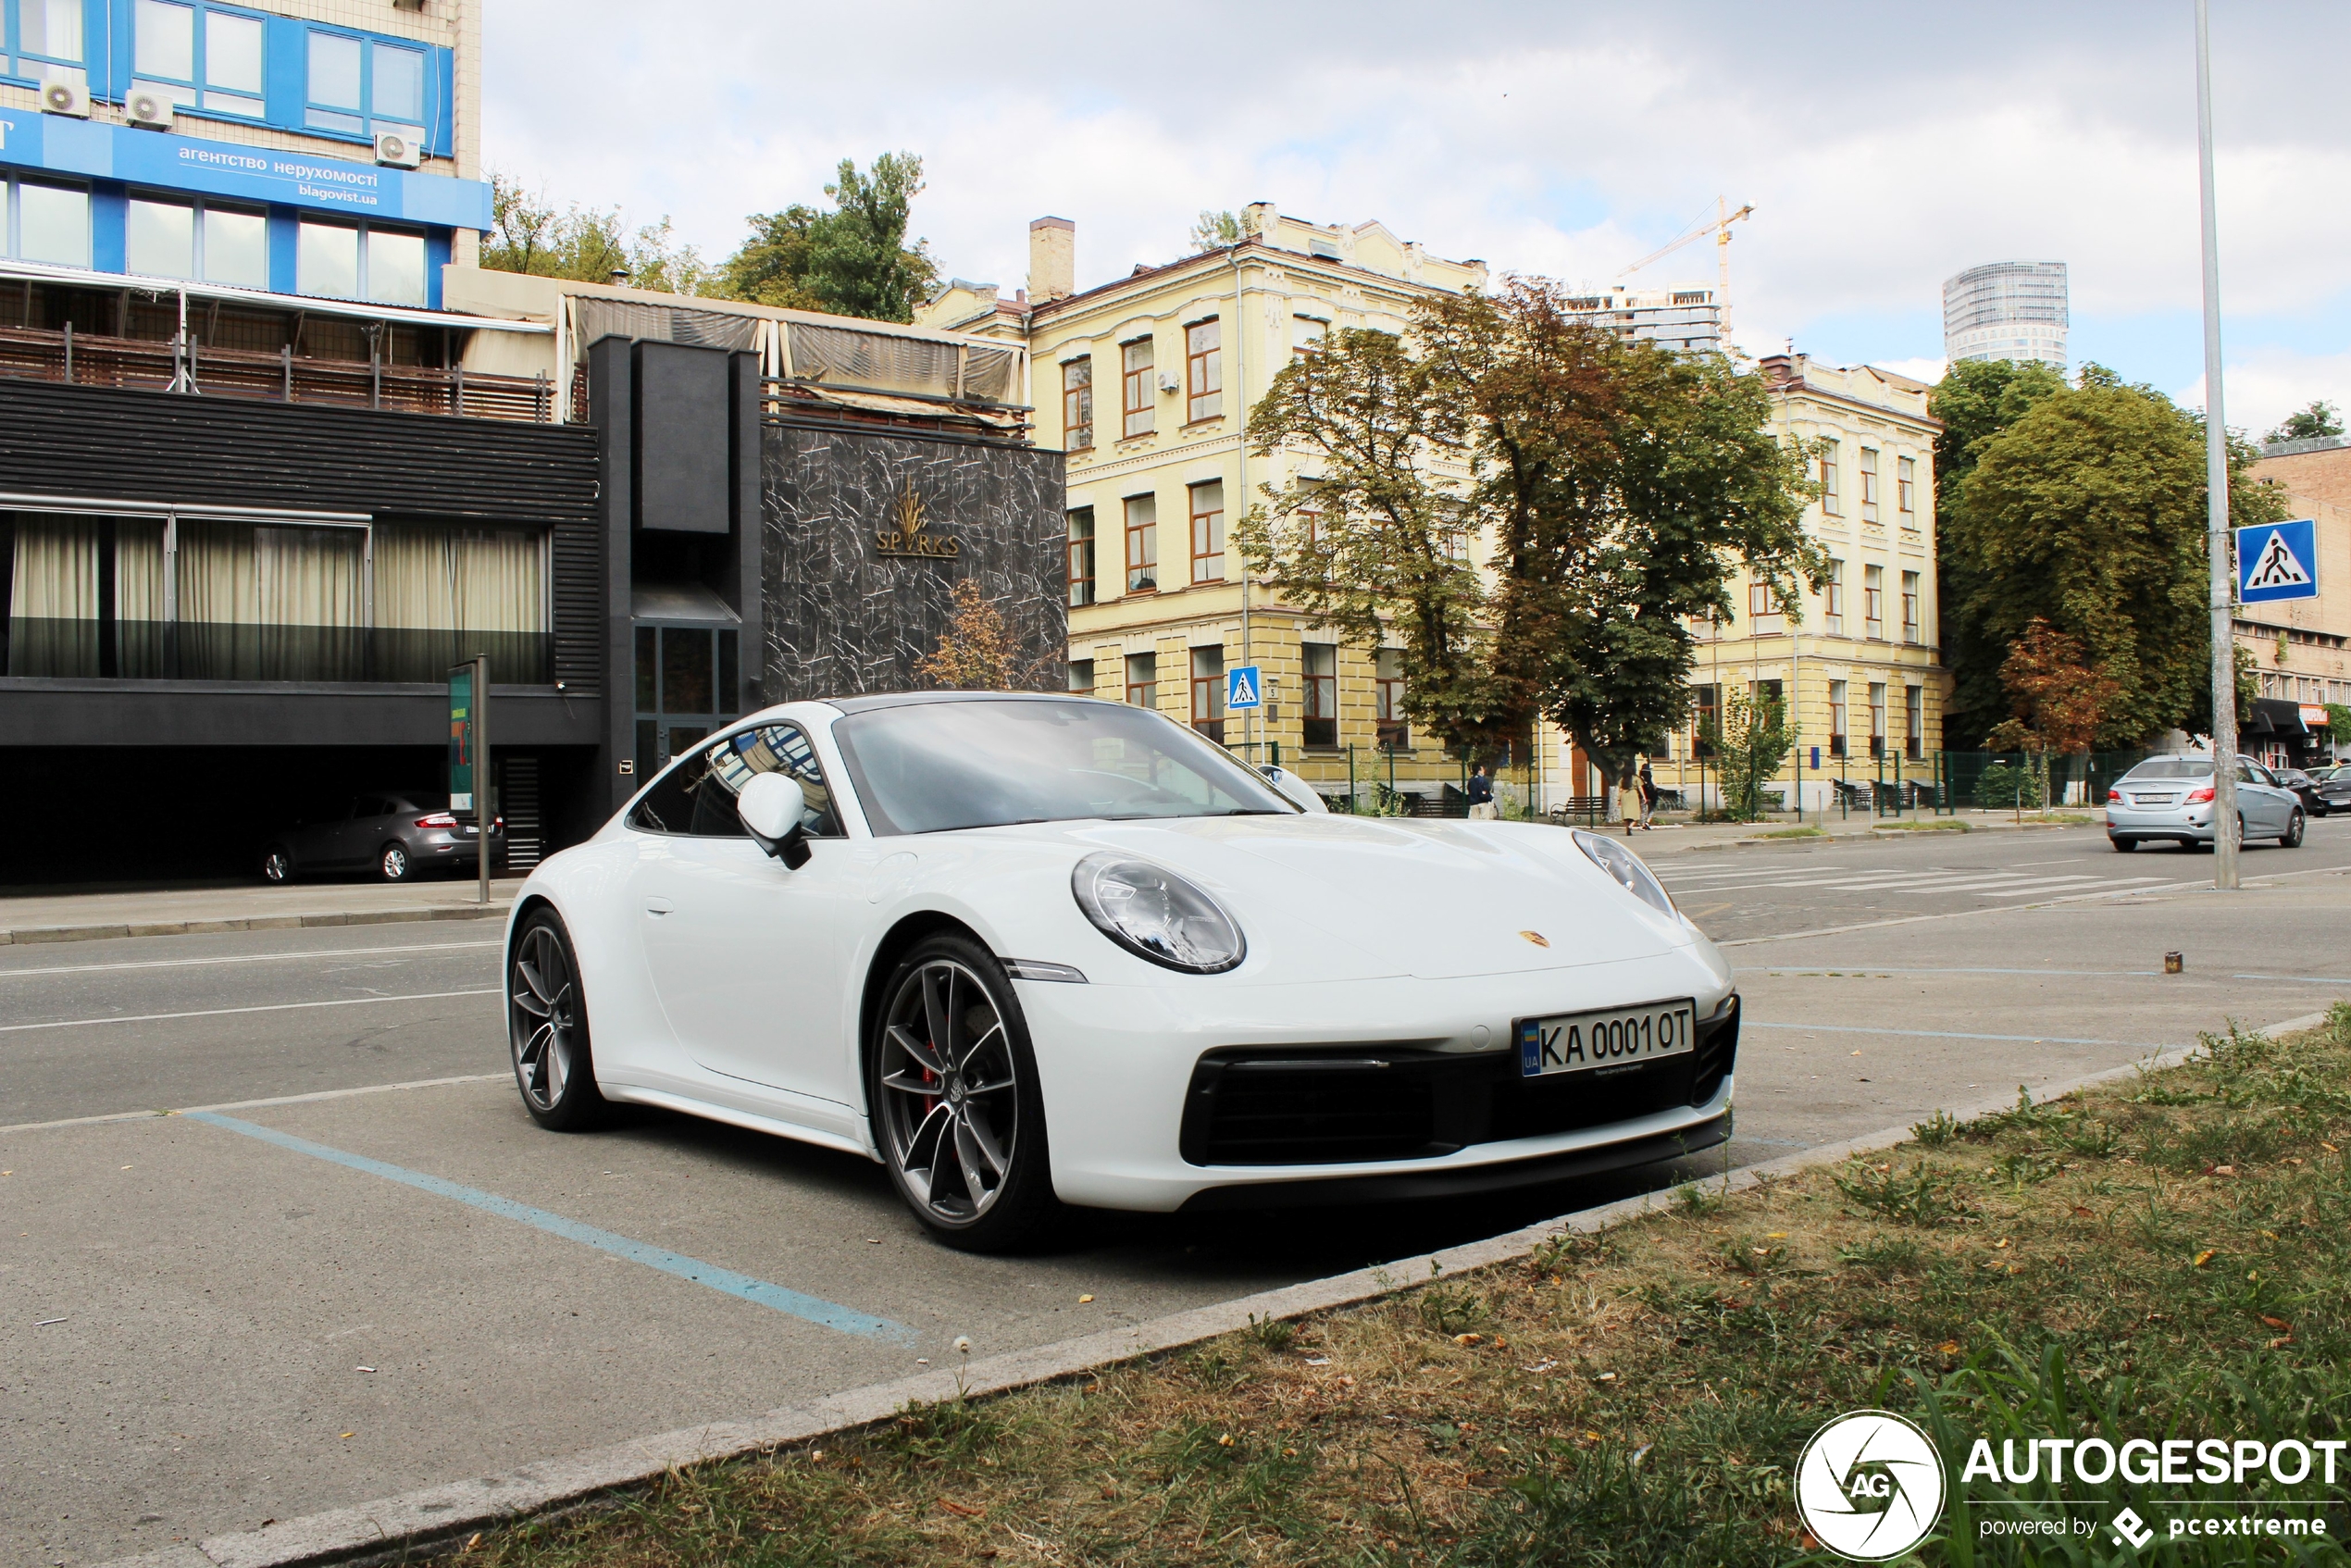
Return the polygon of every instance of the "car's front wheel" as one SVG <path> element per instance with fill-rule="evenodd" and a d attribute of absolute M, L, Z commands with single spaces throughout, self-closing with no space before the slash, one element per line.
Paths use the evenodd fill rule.
<path fill-rule="evenodd" d="M 867 1096 L 876 1141 L 895 1185 L 920 1222 L 939 1239 L 961 1250 L 998 1252 L 1035 1237 L 1059 1212 L 1051 1183 L 1041 1095 L 1024 1016 L 1003 967 L 977 943 L 961 936 L 941 935 L 922 940 L 900 961 L 886 982 L 866 1057 Z"/>
<path fill-rule="evenodd" d="M 2290 815 L 2287 831 L 2278 840 L 2282 846 L 2290 849 L 2298 848 L 2303 844 L 2306 828 L 2305 814 L 2297 808 Z"/>
<path fill-rule="evenodd" d="M 559 1131 L 581 1131 L 603 1122 L 609 1109 L 596 1084 L 591 1052 L 587 1007 L 578 984 L 578 964 L 564 922 L 552 909 L 541 907 L 523 919 L 510 955 L 508 1001 L 511 1061 L 527 1111 L 541 1126 Z"/>

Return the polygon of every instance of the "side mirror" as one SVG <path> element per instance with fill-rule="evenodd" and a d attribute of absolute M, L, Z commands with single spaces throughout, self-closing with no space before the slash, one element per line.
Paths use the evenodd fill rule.
<path fill-rule="evenodd" d="M 807 862 L 811 852 L 801 821 L 804 809 L 804 794 L 799 783 L 780 773 L 772 771 L 756 774 L 743 788 L 736 802 L 739 818 L 749 833 L 770 856 L 781 859 L 789 869 L 797 869 Z"/>
<path fill-rule="evenodd" d="M 1278 794 L 1308 814 L 1327 814 L 1328 807 L 1317 791 L 1293 772 L 1275 766 L 1266 766 L 1261 770 Z"/>

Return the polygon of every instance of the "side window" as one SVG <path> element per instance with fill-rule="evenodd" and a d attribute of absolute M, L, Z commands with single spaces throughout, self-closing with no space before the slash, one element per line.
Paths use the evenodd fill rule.
<path fill-rule="evenodd" d="M 770 724 L 731 733 L 682 757 L 642 799 L 629 817 L 629 826 L 642 831 L 708 837 L 742 837 L 743 831 L 734 805 L 736 793 L 756 773 L 781 769 L 802 785 L 806 803 L 802 825 L 812 838 L 841 835 L 823 772 L 804 732 L 794 725 Z"/>

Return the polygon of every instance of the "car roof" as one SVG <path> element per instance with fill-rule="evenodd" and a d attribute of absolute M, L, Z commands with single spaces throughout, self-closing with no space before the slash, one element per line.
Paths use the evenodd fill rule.
<path fill-rule="evenodd" d="M 933 691 L 870 694 L 814 699 L 842 713 L 852 714 L 885 708 L 932 703 L 985 701 L 1022 701 L 1093 702 L 1101 701 L 1081 693 L 997 691 Z"/>

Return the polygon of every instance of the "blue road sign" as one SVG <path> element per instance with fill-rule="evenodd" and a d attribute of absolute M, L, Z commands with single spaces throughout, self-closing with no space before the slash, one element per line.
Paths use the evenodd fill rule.
<path fill-rule="evenodd" d="M 1225 706 L 1229 710 L 1255 709 L 1262 705 L 1262 681 L 1260 666 L 1241 666 L 1227 670 L 1227 688 Z"/>
<path fill-rule="evenodd" d="M 2236 530 L 2239 601 L 2249 604 L 2317 597 L 2319 592 L 2314 519 L 2302 519 L 2241 528 Z"/>

